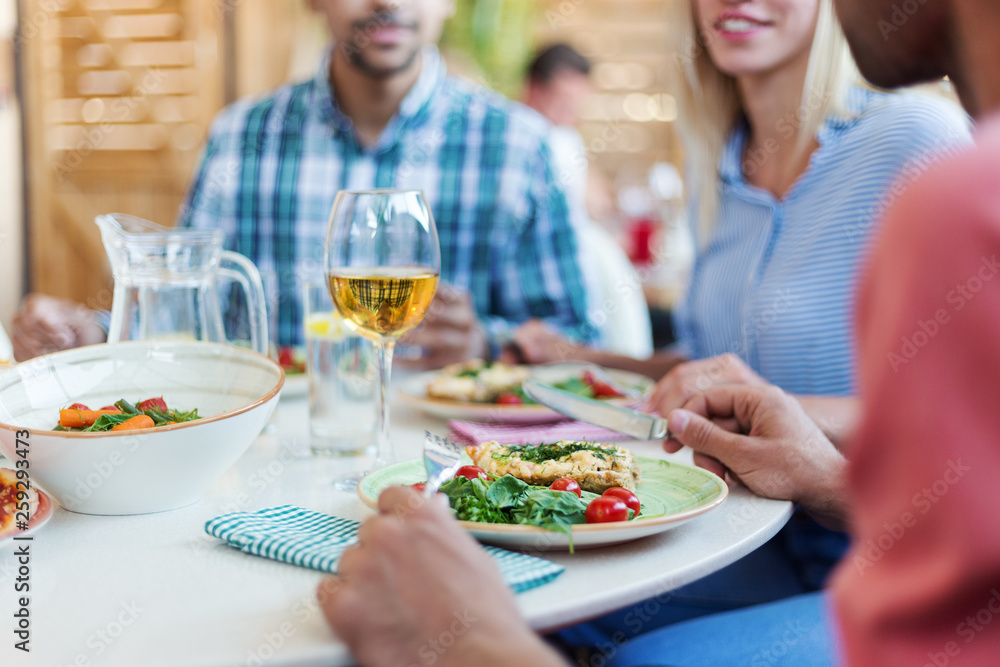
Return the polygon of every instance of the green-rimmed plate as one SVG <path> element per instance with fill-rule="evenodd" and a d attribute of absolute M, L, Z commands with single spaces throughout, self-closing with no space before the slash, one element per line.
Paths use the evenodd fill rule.
<path fill-rule="evenodd" d="M 627 522 L 574 525 L 572 532 L 573 548 L 605 546 L 634 540 L 668 530 L 721 504 L 728 496 L 728 488 L 723 480 L 706 470 L 665 460 L 637 457 L 641 470 L 641 481 L 636 492 L 643 508 L 639 518 Z M 481 541 L 495 545 L 539 549 L 567 549 L 570 544 L 570 535 L 524 525 L 492 524 L 463 521 L 462 525 Z M 422 459 L 412 459 L 383 468 L 364 477 L 358 487 L 358 493 L 362 501 L 374 509 L 380 492 L 391 485 L 407 485 L 427 480 Z"/>

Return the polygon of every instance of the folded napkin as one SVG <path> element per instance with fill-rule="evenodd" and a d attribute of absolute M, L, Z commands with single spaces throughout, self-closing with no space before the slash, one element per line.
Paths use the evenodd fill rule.
<path fill-rule="evenodd" d="M 339 558 L 344 550 L 350 546 L 359 526 L 359 522 L 315 512 L 291 505 L 285 505 L 249 513 L 241 512 L 224 515 L 208 521 L 205 526 L 206 532 L 245 552 L 283 562 L 336 574 Z M 543 559 L 486 545 L 485 550 L 496 560 L 506 584 L 516 592 L 523 592 L 552 581 L 564 571 L 565 567 Z"/>
<path fill-rule="evenodd" d="M 565 421 L 556 423 L 532 425 L 503 425 L 458 421 L 450 421 L 449 426 L 452 432 L 452 439 L 464 445 L 476 445 L 482 442 L 496 440 L 503 444 L 533 444 L 563 440 L 610 442 L 629 439 L 626 435 L 578 421 Z"/>

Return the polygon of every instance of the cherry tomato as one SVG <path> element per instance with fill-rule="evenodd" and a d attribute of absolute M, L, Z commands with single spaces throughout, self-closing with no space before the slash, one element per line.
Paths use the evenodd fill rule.
<path fill-rule="evenodd" d="M 81 403 L 73 403 L 66 409 L 73 409 L 89 411 L 90 409 L 89 407 Z"/>
<path fill-rule="evenodd" d="M 465 477 L 471 480 L 478 478 L 485 480 L 487 479 L 487 473 L 480 467 L 472 465 L 467 465 L 459 468 L 455 473 L 455 477 Z"/>
<path fill-rule="evenodd" d="M 603 397 L 612 398 L 624 396 L 607 383 L 597 379 L 593 375 L 590 371 L 584 371 L 582 380 L 592 389 L 595 398 L 601 398 Z"/>
<path fill-rule="evenodd" d="M 142 401 L 136 406 L 138 410 L 142 411 L 147 410 L 154 410 L 160 412 L 166 412 L 168 409 L 164 399 L 161 397 L 152 398 Z"/>
<path fill-rule="evenodd" d="M 426 484 L 427 483 L 422 482 L 411 484 L 411 488 L 422 494 L 425 492 Z"/>
<path fill-rule="evenodd" d="M 636 494 L 629 490 L 622 487 L 614 487 L 606 490 L 602 495 L 608 497 L 615 497 L 621 499 L 626 505 L 630 509 L 634 512 L 633 518 L 639 515 L 641 510 L 641 504 Z"/>
<path fill-rule="evenodd" d="M 293 351 L 291 347 L 281 347 L 279 350 L 278 358 L 279 364 L 283 367 L 288 368 L 293 367 L 295 363 L 293 355 Z"/>
<path fill-rule="evenodd" d="M 511 392 L 506 392 L 499 395 L 496 400 L 496 403 L 502 405 L 520 405 L 524 403 L 523 399 L 518 394 Z"/>
<path fill-rule="evenodd" d="M 573 479 L 564 477 L 556 479 L 549 487 L 551 490 L 564 491 L 575 493 L 578 497 L 582 497 L 582 491 L 577 481 Z"/>
<path fill-rule="evenodd" d="M 108 405 L 101 408 L 99 409 L 102 411 L 106 410 L 109 411 L 114 411 L 121 412 L 121 410 L 116 406 L 112 405 Z"/>
<path fill-rule="evenodd" d="M 587 523 L 594 523 L 617 522 L 628 520 L 628 508 L 622 499 L 612 496 L 602 496 L 591 500 L 585 511 L 585 518 Z"/>

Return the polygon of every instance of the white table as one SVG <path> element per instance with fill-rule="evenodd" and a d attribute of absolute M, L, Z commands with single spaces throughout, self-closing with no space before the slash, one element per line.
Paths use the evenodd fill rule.
<path fill-rule="evenodd" d="M 0 550 L 0 666 L 15 667 L 119 666 L 123 667 L 268 665 L 321 666 L 351 664 L 350 656 L 329 630 L 313 599 L 320 573 L 240 553 L 203 533 L 204 521 L 230 511 L 249 511 L 280 504 L 294 504 L 358 520 L 371 514 L 353 494 L 336 491 L 329 482 L 339 469 L 336 459 L 296 458 L 306 443 L 307 408 L 304 399 L 282 401 L 279 407 L 277 433 L 262 436 L 195 506 L 162 514 L 122 517 L 86 516 L 60 510 L 35 536 L 32 546 L 31 575 L 32 653 L 28 656 L 12 649 L 11 624 L 16 568 L 10 544 Z M 533 628 L 547 632 L 666 592 L 722 568 L 764 543 L 784 525 L 791 513 L 791 503 L 762 499 L 735 487 L 724 505 L 669 532 L 629 544 L 568 554 L 555 551 L 548 556 L 568 567 L 556 581 L 518 596 L 521 609 Z M 446 433 L 446 424 L 394 404 L 393 435 L 400 458 L 418 457 L 424 428 Z M 628 443 L 637 454 L 663 456 L 656 443 Z"/>

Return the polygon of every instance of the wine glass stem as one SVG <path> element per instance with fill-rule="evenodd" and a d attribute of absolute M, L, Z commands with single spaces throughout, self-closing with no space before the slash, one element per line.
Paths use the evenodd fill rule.
<path fill-rule="evenodd" d="M 395 341 L 390 340 L 375 342 L 379 380 L 379 398 L 376 467 L 380 467 L 396 460 L 390 436 L 389 402 L 390 398 L 390 381 L 392 360 L 395 345 Z"/>

